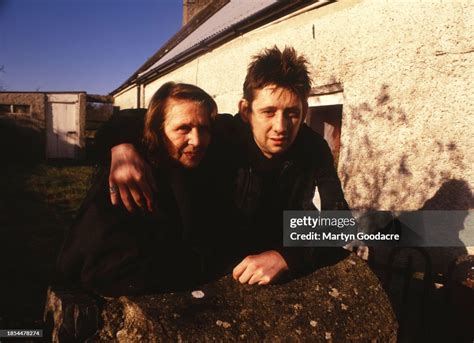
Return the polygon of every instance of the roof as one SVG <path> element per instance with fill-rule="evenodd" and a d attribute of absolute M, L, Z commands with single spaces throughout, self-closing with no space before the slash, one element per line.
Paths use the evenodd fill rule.
<path fill-rule="evenodd" d="M 148 69 L 138 75 L 142 75 L 174 58 L 189 49 L 194 47 L 200 43 L 224 31 L 234 25 L 263 9 L 279 1 L 275 0 L 262 0 L 258 1 L 250 0 L 231 0 L 216 13 L 190 34 L 176 46 Z"/>
<path fill-rule="evenodd" d="M 140 83 L 157 77 L 184 64 L 191 59 L 242 34 L 312 3 L 319 1 L 314 0 L 216 0 L 203 10 L 177 33 L 126 81 L 119 87 L 109 94 L 113 95 L 135 83 Z"/>

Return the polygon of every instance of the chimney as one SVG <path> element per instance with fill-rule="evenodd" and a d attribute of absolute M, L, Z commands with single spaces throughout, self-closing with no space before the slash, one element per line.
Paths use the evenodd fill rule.
<path fill-rule="evenodd" d="M 211 0 L 183 0 L 183 15 L 182 26 L 186 25 L 189 21 L 203 9 L 213 1 Z"/>

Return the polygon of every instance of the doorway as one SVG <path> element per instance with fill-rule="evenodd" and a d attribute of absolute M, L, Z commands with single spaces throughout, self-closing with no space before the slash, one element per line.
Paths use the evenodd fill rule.
<path fill-rule="evenodd" d="M 342 104 L 338 105 L 315 106 L 309 108 L 306 123 L 310 127 L 324 138 L 330 147 L 334 160 L 334 165 L 337 171 L 337 168 L 339 159 L 342 116 Z"/>

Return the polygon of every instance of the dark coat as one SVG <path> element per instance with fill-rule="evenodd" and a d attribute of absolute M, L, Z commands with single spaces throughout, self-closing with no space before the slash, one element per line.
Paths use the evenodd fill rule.
<path fill-rule="evenodd" d="M 236 236 L 242 239 L 241 245 L 246 254 L 252 254 L 272 249 L 280 252 L 287 262 L 291 272 L 298 273 L 313 266 L 318 249 L 304 248 L 283 248 L 282 237 L 283 210 L 317 210 L 313 203 L 314 192 L 317 185 L 321 199 L 321 210 L 348 210 L 349 208 L 344 196 L 329 146 L 321 136 L 305 125 L 300 129 L 293 145 L 283 155 L 270 159 L 266 158 L 255 143 L 250 127 L 241 120 L 240 116 L 220 115 L 216 121 L 215 134 L 220 146 L 228 151 L 217 151 L 218 155 L 228 157 L 227 165 L 233 165 L 234 173 L 234 193 L 236 216 L 242 232 Z M 234 149 L 229 151 L 229 145 Z"/>
<path fill-rule="evenodd" d="M 335 169 L 332 155 L 328 145 L 324 139 L 304 124 L 300 130 L 294 143 L 289 150 L 281 156 L 270 160 L 266 159 L 256 145 L 249 126 L 242 121 L 239 115 L 219 114 L 213 125 L 213 137 L 208 154 L 219 174 L 222 189 L 229 189 L 233 209 L 226 224 L 232 223 L 232 230 L 223 230 L 230 235 L 221 235 L 217 245 L 221 247 L 219 253 L 226 255 L 223 260 L 230 261 L 227 269 L 238 261 L 240 257 L 270 249 L 276 249 L 284 256 L 291 270 L 297 271 L 311 264 L 314 258 L 314 249 L 286 248 L 282 247 L 282 216 L 284 210 L 314 210 L 313 199 L 315 187 L 319 189 L 322 210 L 348 210 L 348 205 L 344 198 L 342 187 Z M 139 135 L 142 131 L 144 110 L 126 110 L 113 117 L 99 133 L 99 155 L 108 156 L 111 147 L 120 143 L 131 143 L 138 145 Z"/>
<path fill-rule="evenodd" d="M 155 177 L 159 191 L 155 195 L 155 207 L 152 213 L 140 210 L 131 215 L 124 207 L 115 207 L 111 205 L 108 189 L 108 168 L 104 168 L 93 185 L 81 208 L 79 215 L 67 234 L 58 261 L 58 268 L 62 281 L 71 284 L 81 284 L 84 288 L 106 295 L 118 295 L 154 292 L 164 290 L 187 288 L 204 281 L 212 267 L 208 264 L 213 260 L 212 251 L 213 242 L 212 223 L 206 223 L 213 205 L 211 205 L 213 188 L 208 171 L 199 170 L 187 171 L 177 166 L 155 169 Z"/>

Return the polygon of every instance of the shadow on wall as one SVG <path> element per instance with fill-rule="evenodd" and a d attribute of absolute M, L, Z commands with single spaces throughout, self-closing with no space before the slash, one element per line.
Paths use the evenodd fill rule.
<path fill-rule="evenodd" d="M 457 199 L 449 192 L 444 191 L 445 187 L 459 187 L 469 190 L 469 184 L 463 180 L 451 180 L 450 171 L 454 166 L 460 169 L 466 169 L 463 159 L 463 154 L 457 147 L 456 142 L 444 142 L 440 139 L 435 140 L 432 154 L 428 154 L 419 150 L 419 141 L 410 137 L 402 136 L 403 132 L 412 132 L 413 124 L 403 109 L 392 105 L 388 85 L 383 85 L 375 99 L 375 107 L 370 106 L 366 101 L 357 107 L 349 106 L 346 110 L 346 126 L 345 131 L 351 135 L 350 145 L 343 147 L 346 162 L 341 170 L 341 180 L 347 197 L 353 207 L 361 209 L 386 210 L 413 210 L 418 207 L 432 206 L 434 200 L 430 203 L 425 199 L 432 194 L 434 190 L 440 187 L 435 197 L 437 209 L 451 209 L 454 204 L 466 204 L 471 201 L 466 191 L 457 192 Z M 396 140 L 392 138 L 388 142 L 382 141 L 377 141 L 372 138 L 375 126 L 386 131 L 385 135 L 378 134 L 381 140 L 391 135 L 399 138 L 400 144 L 391 144 Z M 416 156 L 416 164 L 410 165 L 409 161 L 413 161 Z M 370 137 L 369 130 L 373 130 Z"/>
<path fill-rule="evenodd" d="M 467 182 L 463 180 L 452 179 L 443 183 L 442 185 L 432 198 L 428 199 L 420 209 L 421 210 L 468 210 L 474 208 L 474 198 Z"/>
<path fill-rule="evenodd" d="M 451 172 L 453 168 L 464 170 L 468 169 L 463 160 L 463 154 L 454 142 L 434 138 L 430 147 L 432 152 L 428 154 L 423 142 L 415 137 L 403 136 L 413 133 L 419 123 L 411 122 L 414 118 L 408 115 L 402 108 L 394 106 L 387 85 L 383 85 L 375 98 L 372 107 L 367 101 L 356 107 L 346 106 L 345 130 L 350 136 L 350 140 L 344 138 L 342 143 L 351 142 L 349 146 L 341 146 L 346 162 L 340 170 L 346 197 L 353 208 L 372 210 L 388 210 L 392 211 L 411 210 L 451 210 L 466 211 L 466 215 L 455 218 L 439 227 L 439 231 L 445 234 L 453 241 L 459 242 L 460 247 L 428 248 L 435 271 L 446 271 L 448 263 L 458 256 L 466 254 L 466 248 L 459 239 L 459 234 L 464 227 L 468 210 L 474 209 L 474 201 L 470 185 L 467 180 L 453 178 Z M 385 261 L 383 249 L 377 249 L 380 261 Z M 375 133 L 379 140 L 373 139 Z"/>
<path fill-rule="evenodd" d="M 3 159 L 10 162 L 15 162 L 27 164 L 35 164 L 45 158 L 45 129 L 44 122 L 33 119 L 29 117 L 22 117 L 0 116 L 0 152 Z"/>
<path fill-rule="evenodd" d="M 433 224 L 440 226 L 434 229 L 440 230 L 444 234 L 446 241 L 453 242 L 457 241 L 460 246 L 447 248 L 437 247 L 427 249 L 433 258 L 436 265 L 445 265 L 441 268 L 448 269 L 446 263 L 454 260 L 459 257 L 468 253 L 463 243 L 459 237 L 460 231 L 465 229 L 466 219 L 469 214 L 469 210 L 474 208 L 474 198 L 467 182 L 463 180 L 453 179 L 445 181 L 432 198 L 428 199 L 419 210 L 428 210 L 459 211 L 455 215 L 446 217 L 439 223 Z"/>

